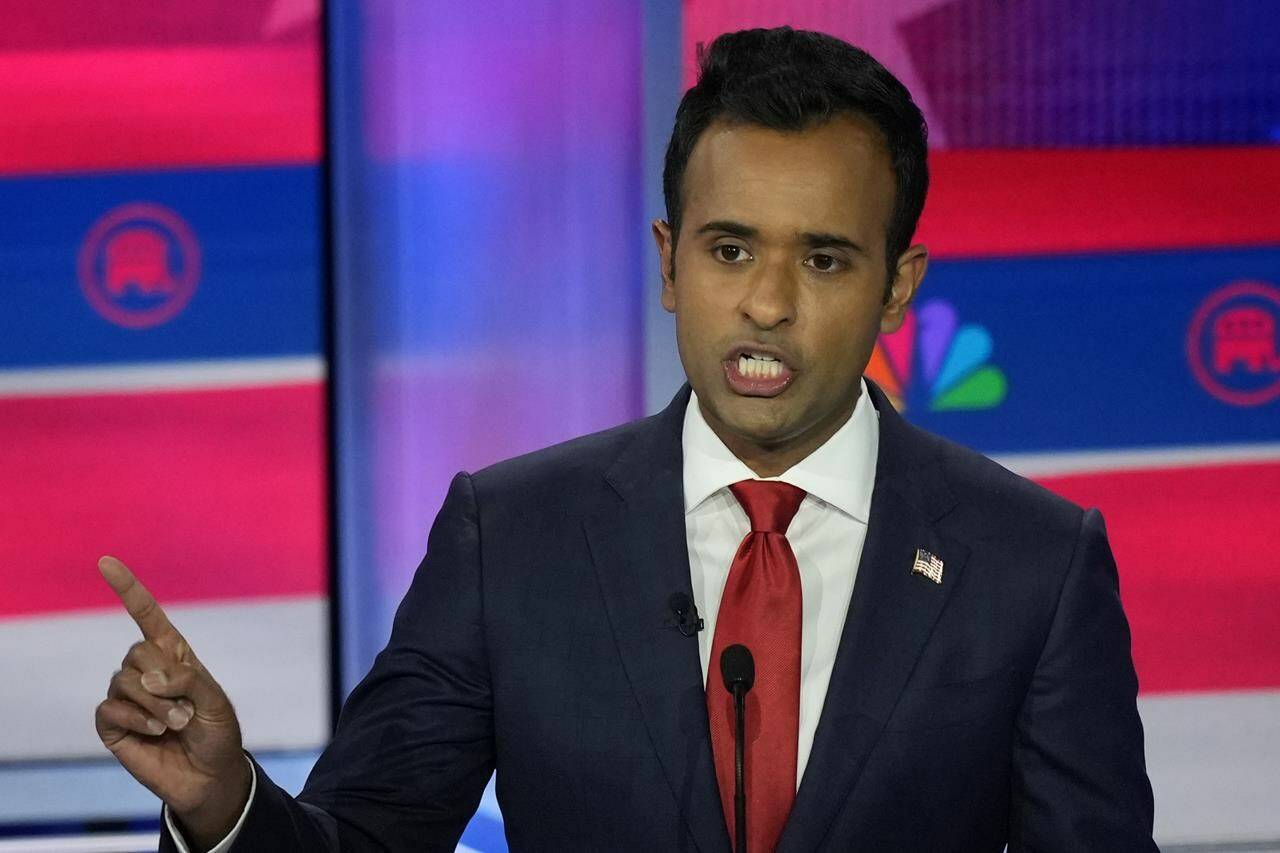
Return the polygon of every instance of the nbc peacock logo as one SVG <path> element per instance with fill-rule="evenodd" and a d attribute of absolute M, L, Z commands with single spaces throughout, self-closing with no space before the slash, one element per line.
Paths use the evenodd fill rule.
<path fill-rule="evenodd" d="M 1008 382 L 1002 370 L 989 362 L 993 351 L 993 337 L 985 327 L 975 324 L 960 325 L 955 307 L 945 300 L 934 299 L 908 311 L 902 326 L 897 332 L 879 337 L 865 374 L 883 389 L 900 412 L 909 405 L 924 405 L 928 410 L 940 412 L 989 409 L 999 405 L 1007 396 Z"/>

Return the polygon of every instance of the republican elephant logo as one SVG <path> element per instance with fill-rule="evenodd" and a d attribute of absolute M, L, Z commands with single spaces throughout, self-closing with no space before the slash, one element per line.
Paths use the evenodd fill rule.
<path fill-rule="evenodd" d="M 191 301 L 199 281 L 201 260 L 199 245 L 191 228 L 178 213 L 162 205 L 146 202 L 135 202 L 116 207 L 103 215 L 90 227 L 81 247 L 78 268 L 81 289 L 92 308 L 108 322 L 130 329 L 148 329 L 168 322 L 180 314 Z"/>

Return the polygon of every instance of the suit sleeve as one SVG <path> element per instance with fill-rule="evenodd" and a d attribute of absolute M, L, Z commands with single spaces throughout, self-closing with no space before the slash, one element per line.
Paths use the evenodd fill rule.
<path fill-rule="evenodd" d="M 478 804 L 494 766 L 492 699 L 484 637 L 478 514 L 470 476 L 456 475 L 429 536 L 427 553 L 397 611 L 390 640 L 344 705 L 334 737 L 319 759 L 297 800 L 281 789 L 255 764 L 258 786 L 243 825 L 231 848 L 232 853 L 342 851 L 452 851 Z"/>
<path fill-rule="evenodd" d="M 1129 627 L 1121 605 L 1116 567 L 1099 511 L 1086 511 L 1048 634 L 1017 721 L 1013 749 L 1013 780 L 1009 853 L 1028 851 L 1156 851 L 1152 838 L 1153 798 L 1145 767 L 1142 725 L 1136 708 L 1137 679 L 1132 660 Z"/>

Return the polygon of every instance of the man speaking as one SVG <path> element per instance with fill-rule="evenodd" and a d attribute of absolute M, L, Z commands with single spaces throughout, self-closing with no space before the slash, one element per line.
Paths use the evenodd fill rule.
<path fill-rule="evenodd" d="M 926 247 L 911 242 L 928 186 L 924 120 L 903 86 L 865 52 L 826 35 L 782 29 L 735 32 L 715 40 L 677 114 L 663 174 L 668 219 L 653 224 L 663 272 L 662 303 L 673 314 L 687 384 L 661 414 L 454 478 L 430 535 L 427 553 L 396 615 L 390 641 L 344 706 L 335 735 L 296 800 L 276 786 L 244 750 L 231 701 L 125 565 L 104 557 L 99 567 L 143 632 L 97 710 L 97 732 L 122 765 L 166 803 L 164 849 L 256 851 L 453 850 L 493 771 L 512 850 L 759 851 L 1027 851 L 1152 850 L 1152 793 L 1146 776 L 1129 634 L 1102 520 L 971 452 L 908 425 L 863 373 L 878 336 L 898 329 L 927 269 Z"/>

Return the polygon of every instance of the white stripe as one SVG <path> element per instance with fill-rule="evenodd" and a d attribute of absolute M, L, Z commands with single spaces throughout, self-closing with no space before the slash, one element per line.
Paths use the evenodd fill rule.
<path fill-rule="evenodd" d="M 324 743 L 329 733 L 328 603 L 324 597 L 303 596 L 165 605 L 169 616 L 235 703 L 247 748 L 254 750 L 308 750 Z M 107 757 L 93 725 L 94 708 L 105 697 L 106 685 L 131 645 L 139 638 L 138 629 L 119 605 L 101 609 L 0 619 L 0 698 L 0 762 Z M 0 802 L 0 819 L 12 804 Z"/>
<path fill-rule="evenodd" d="M 1023 476 L 1040 477 L 1109 471 L 1180 467 L 1191 467 L 1242 462 L 1263 462 L 1280 460 L 1280 443 L 1259 443 L 1253 444 L 1173 447 L 997 455 L 992 457 L 998 463 Z"/>
<path fill-rule="evenodd" d="M 37 838 L 0 840 L 0 853 L 125 853 L 142 849 L 155 849 L 159 841 L 159 834 L 155 832 L 140 833 L 63 836 L 45 836 Z"/>
<path fill-rule="evenodd" d="M 322 381 L 326 375 L 325 361 L 318 355 L 268 358 L 186 361 L 10 370 L 0 370 L 0 397 L 62 396 L 136 391 L 191 390 L 236 387 L 267 386 Z"/>
<path fill-rule="evenodd" d="M 1280 838 L 1280 809 L 1276 809 L 1275 794 L 1280 781 L 1276 760 L 1280 746 L 1280 690 L 1139 695 L 1138 706 L 1144 726 L 1147 766 L 1155 797 L 1155 838 L 1162 845 L 1249 842 Z"/>

